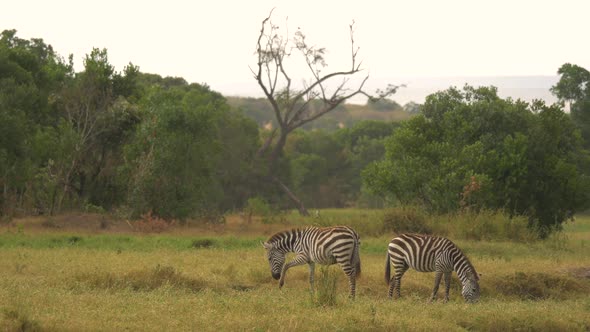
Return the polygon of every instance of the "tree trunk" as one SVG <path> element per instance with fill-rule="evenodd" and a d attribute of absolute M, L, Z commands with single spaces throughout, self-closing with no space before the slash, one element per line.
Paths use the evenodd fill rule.
<path fill-rule="evenodd" d="M 268 158 L 269 166 L 269 178 L 280 187 L 282 191 L 286 194 L 294 204 L 302 216 L 309 216 L 309 213 L 305 207 L 303 203 L 285 184 L 281 182 L 275 174 L 277 169 L 278 164 L 278 160 L 286 142 L 288 131 L 283 128 L 276 144 L 273 148 Z"/>
<path fill-rule="evenodd" d="M 280 181 L 277 177 L 273 177 L 272 180 L 279 185 L 279 186 L 287 195 L 296 206 L 299 212 L 302 216 L 309 216 L 309 213 L 305 207 L 302 201 L 298 199 L 296 195 L 292 192 L 290 190 L 287 186 Z"/>

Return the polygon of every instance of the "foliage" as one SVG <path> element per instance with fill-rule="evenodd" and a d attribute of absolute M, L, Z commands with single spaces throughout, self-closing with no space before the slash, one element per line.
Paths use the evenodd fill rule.
<path fill-rule="evenodd" d="M 289 45 L 309 67 L 312 80 L 307 86 L 289 85 L 286 90 L 276 85 L 267 98 L 225 98 L 204 85 L 188 83 L 185 79 L 141 72 L 139 67 L 130 63 L 120 72 L 110 63 L 107 49 L 94 48 L 84 57 L 82 70 L 75 73 L 72 56 L 64 60 L 43 39 L 18 39 L 15 30 L 3 30 L 0 39 L 0 217 L 7 220 L 17 215 L 54 214 L 69 210 L 116 211 L 132 210 L 125 216 L 137 218 L 150 211 L 158 218 L 182 220 L 193 217 L 219 224 L 225 212 L 253 208 L 248 200 L 255 196 L 265 201 L 272 213 L 264 220 L 285 222 L 285 217 L 276 212 L 298 197 L 302 205 L 316 209 L 359 206 L 377 208 L 401 205 L 424 206 L 428 212 L 475 216 L 471 231 L 462 231 L 460 237 L 484 239 L 483 231 L 504 234 L 502 217 L 481 218 L 482 214 L 506 214 L 510 220 L 526 217 L 530 226 L 545 235 L 588 206 L 590 199 L 590 155 L 582 147 L 588 147 L 590 76 L 583 67 L 565 63 L 558 71 L 562 79 L 551 89 L 563 105 L 570 104 L 571 117 L 557 105 L 549 106 L 536 102 L 530 104 L 498 97 L 495 88 L 454 88 L 430 95 L 424 105 L 406 104 L 403 109 L 392 99 L 370 99 L 366 105 L 345 104 L 348 96 L 365 95 L 362 84 L 356 90 L 336 89 L 334 101 L 321 94 L 325 67 L 325 50 L 310 45 L 301 30 L 283 40 L 269 18 L 260 36 L 258 54 L 262 71 L 273 68 L 272 52 L 282 60 L 290 56 Z M 381 224 L 345 219 L 370 234 L 382 233 Z M 324 214 L 304 223 L 331 224 L 332 216 Z M 352 74 L 360 73 L 356 52 L 352 52 Z M 270 123 L 271 127 L 259 132 L 259 127 Z M 358 176 L 363 169 L 365 182 Z M 351 44 L 355 46 L 351 27 Z M 410 119 L 402 125 L 396 121 Z"/>
<path fill-rule="evenodd" d="M 568 103 L 570 107 L 570 111 L 571 117 L 577 127 L 580 128 L 586 149 L 590 147 L 590 72 L 584 68 L 570 63 L 566 63 L 559 68 L 558 73 L 560 76 L 559 82 L 550 89 L 559 99 L 563 103 Z"/>
<path fill-rule="evenodd" d="M 144 118 L 131 143 L 125 147 L 128 162 L 123 170 L 125 177 L 129 179 L 129 205 L 134 207 L 136 215 L 151 210 L 157 215 L 167 218 L 186 218 L 219 209 L 225 185 L 230 186 L 237 175 L 244 172 L 239 166 L 248 160 L 242 154 L 254 151 L 257 132 L 255 128 L 243 126 L 239 119 L 231 119 L 228 106 L 220 95 L 212 91 L 206 86 L 194 84 L 188 86 L 165 89 L 157 87 L 151 90 L 143 100 L 140 109 Z M 233 137 L 221 133 L 220 126 L 226 121 L 230 121 L 236 133 L 245 128 L 244 134 Z M 232 155 L 229 151 L 237 153 Z"/>
<path fill-rule="evenodd" d="M 56 159 L 52 154 L 53 149 L 42 150 L 38 148 L 46 144 L 43 139 L 52 134 L 52 126 L 56 123 L 58 116 L 58 106 L 55 95 L 61 85 L 71 77 L 71 63 L 68 64 L 54 52 L 51 46 L 45 44 L 42 39 L 24 40 L 16 37 L 16 30 L 3 30 L 0 40 L 0 185 L 2 192 L 0 199 L 0 214 L 15 214 L 17 209 L 31 210 L 36 206 L 37 192 L 29 189 L 36 175 L 47 165 L 48 159 Z M 40 154 L 40 150 L 45 152 Z"/>
<path fill-rule="evenodd" d="M 384 234 L 388 234 L 393 233 L 397 234 L 408 233 L 431 234 L 433 232 L 427 222 L 427 217 L 418 207 L 407 206 L 409 207 L 401 207 L 389 209 L 383 216 L 383 230 Z"/>
<path fill-rule="evenodd" d="M 272 214 L 272 208 L 263 198 L 259 197 L 255 197 L 248 199 L 247 204 L 244 210 L 249 215 L 248 222 L 250 222 L 251 215 L 262 216 L 268 216 Z"/>
<path fill-rule="evenodd" d="M 296 131 L 291 134 L 286 142 L 284 159 L 289 163 L 288 172 L 282 176 L 288 178 L 293 190 L 301 196 L 306 206 L 311 208 L 344 207 L 354 206 L 358 200 L 361 193 L 362 184 L 359 175 L 362 169 L 371 162 L 380 159 L 384 154 L 384 140 L 399 126 L 396 122 L 362 121 L 350 128 L 341 129 L 335 132 L 319 131 Z M 373 198 L 366 204 L 370 204 L 377 199 Z"/>
<path fill-rule="evenodd" d="M 580 137 L 569 117 L 558 106 L 547 106 L 539 102 L 531 104 L 498 97 L 495 88 L 475 88 L 467 86 L 461 91 L 454 88 L 428 96 L 421 114 L 411 119 L 387 141 L 385 159 L 368 166 L 364 171 L 363 176 L 369 188 L 375 193 L 387 195 L 404 204 L 418 204 L 435 213 L 456 211 L 460 209 L 505 209 L 510 215 L 524 215 L 530 217 L 530 225 L 536 227 L 544 236 L 556 225 L 560 225 L 574 213 L 585 209 L 590 202 L 587 195 L 590 183 L 582 171 L 587 167 L 589 160 L 581 145 Z"/>

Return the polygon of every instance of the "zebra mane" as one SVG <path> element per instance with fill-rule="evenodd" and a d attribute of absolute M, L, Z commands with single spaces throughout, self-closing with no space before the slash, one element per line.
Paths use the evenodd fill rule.
<path fill-rule="evenodd" d="M 453 242 L 453 244 L 464 258 L 467 264 L 467 270 L 468 270 L 472 273 L 475 280 L 479 281 L 479 276 L 477 272 L 469 259 L 459 247 L 457 247 Z"/>
<path fill-rule="evenodd" d="M 447 238 L 442 237 L 433 235 L 425 235 L 425 236 L 444 239 L 452 244 L 453 247 L 456 248 L 462 257 L 464 258 L 467 265 L 467 270 L 472 273 L 474 278 L 478 281 L 479 279 L 479 275 L 475 269 L 473 265 L 467 256 L 454 242 Z"/>
<path fill-rule="evenodd" d="M 300 229 L 294 228 L 290 230 L 287 230 L 278 232 L 271 236 L 267 242 L 267 243 L 271 244 L 281 240 L 285 239 L 286 235 L 296 233 L 300 231 Z"/>

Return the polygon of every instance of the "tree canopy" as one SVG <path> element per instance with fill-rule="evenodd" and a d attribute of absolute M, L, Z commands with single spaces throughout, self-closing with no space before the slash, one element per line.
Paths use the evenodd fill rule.
<path fill-rule="evenodd" d="M 321 88 L 326 78 L 320 50 L 306 45 L 302 32 L 294 40 L 316 83 L 304 88 L 281 89 L 271 83 L 266 99 L 228 99 L 203 84 L 189 84 L 185 79 L 141 72 L 132 62 L 119 71 L 109 62 L 108 50 L 94 48 L 85 56 L 82 71 L 75 72 L 71 55 L 66 61 L 41 39 L 18 39 L 15 30 L 4 30 L 0 39 L 0 216 L 59 213 L 70 210 L 125 211 L 130 217 L 151 213 L 167 219 L 218 216 L 224 212 L 242 209 L 251 201 L 265 201 L 280 208 L 289 208 L 294 196 L 305 206 L 316 208 L 341 207 L 381 207 L 399 204 L 419 204 L 434 213 L 486 209 L 497 209 L 524 216 L 544 235 L 590 205 L 590 158 L 590 74 L 582 67 L 565 63 L 559 70 L 560 80 L 552 89 L 561 102 L 555 105 L 500 98 L 495 87 L 452 88 L 429 95 L 423 105 L 408 103 L 403 108 L 391 99 L 371 99 L 364 105 L 343 104 L 349 95 L 364 94 L 361 86 L 349 91 L 342 85 L 331 95 Z M 259 69 L 281 69 L 287 45 L 263 29 L 258 46 Z M 403 121 L 393 121 L 384 114 L 404 111 Z M 360 68 L 353 52 L 351 73 L 357 73 Z M 255 76 L 263 87 L 267 83 L 255 72 Z M 368 111 L 370 121 L 358 116 Z M 567 103 L 572 113 L 563 112 Z M 289 82 L 287 75 L 280 79 Z"/>
<path fill-rule="evenodd" d="M 422 108 L 422 114 L 406 122 L 386 143 L 386 153 L 384 159 L 370 165 L 364 172 L 364 178 L 370 189 L 377 193 L 387 195 L 403 203 L 419 204 L 434 212 L 447 212 L 467 208 L 476 209 L 487 208 L 508 210 L 511 214 L 528 215 L 531 222 L 545 233 L 551 227 L 558 226 L 576 212 L 588 207 L 589 178 L 583 172 L 589 161 L 579 133 L 569 116 L 557 106 L 547 106 L 540 102 L 530 103 L 499 98 L 494 87 L 475 88 L 467 86 L 462 90 L 452 88 L 429 96 Z"/>

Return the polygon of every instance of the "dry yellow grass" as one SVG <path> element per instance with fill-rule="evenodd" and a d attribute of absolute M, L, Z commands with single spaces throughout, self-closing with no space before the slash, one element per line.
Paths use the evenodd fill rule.
<path fill-rule="evenodd" d="M 331 267 L 337 276 L 337 303 L 333 306 L 322 306 L 311 300 L 308 281 L 308 268 L 304 266 L 290 269 L 282 291 L 271 277 L 263 249 L 256 245 L 234 248 L 213 247 L 206 248 L 123 250 L 107 246 L 94 249 L 76 245 L 34 249 L 28 244 L 21 246 L 0 246 L 0 330 L 83 331 L 113 331 L 118 330 L 145 331 L 219 331 L 236 330 L 311 331 L 338 330 L 352 331 L 423 330 L 590 330 L 590 280 L 582 274 L 590 269 L 590 235 L 585 226 L 569 230 L 565 238 L 530 244 L 462 241 L 456 241 L 467 252 L 482 278 L 482 298 L 479 304 L 470 305 L 463 302 L 455 277 L 449 303 L 427 303 L 433 280 L 433 274 L 410 271 L 403 278 L 402 299 L 391 301 L 386 298 L 387 289 L 383 277 L 387 237 L 365 238 L 361 252 L 363 275 L 359 281 L 357 299 L 353 302 L 347 299 L 347 281 L 339 267 Z M 57 231 L 38 228 L 33 233 L 25 226 L 23 237 L 31 241 L 45 241 L 44 237 Z M 177 229 L 166 235 L 174 238 L 199 235 L 195 228 L 188 236 Z M 254 234 L 240 235 L 238 224 L 235 239 L 247 238 Z M 379 247 L 382 242 L 383 251 L 371 249 Z M 590 220 L 584 219 L 582 225 L 590 224 Z M 146 236 L 131 234 L 130 238 Z"/>

